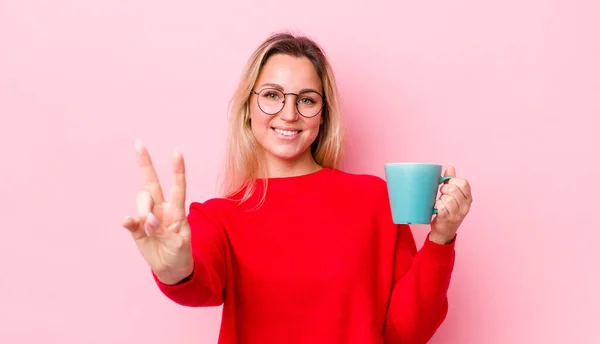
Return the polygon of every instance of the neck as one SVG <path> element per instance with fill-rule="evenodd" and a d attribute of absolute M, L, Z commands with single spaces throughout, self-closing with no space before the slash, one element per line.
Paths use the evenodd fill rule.
<path fill-rule="evenodd" d="M 269 178 L 277 178 L 297 176 L 313 173 L 323 168 L 316 163 L 309 151 L 308 154 L 304 154 L 303 156 L 296 159 L 288 160 L 284 160 L 271 157 L 267 157 L 267 170 Z"/>

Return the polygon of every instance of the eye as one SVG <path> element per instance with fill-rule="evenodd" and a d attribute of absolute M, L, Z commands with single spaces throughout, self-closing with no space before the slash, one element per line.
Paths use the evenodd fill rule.
<path fill-rule="evenodd" d="M 279 99 L 279 94 L 275 92 L 266 92 L 262 95 L 266 98 L 270 100 L 275 100 Z"/>
<path fill-rule="evenodd" d="M 311 105 L 315 103 L 315 102 L 312 98 L 306 97 L 304 97 L 298 100 L 299 103 L 305 105 Z"/>

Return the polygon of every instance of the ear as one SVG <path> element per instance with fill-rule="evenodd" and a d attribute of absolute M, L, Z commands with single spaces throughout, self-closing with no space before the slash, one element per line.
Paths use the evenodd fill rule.
<path fill-rule="evenodd" d="M 251 117 L 250 113 L 246 113 L 248 114 L 245 117 L 244 115 L 243 122 L 243 126 L 247 127 L 251 127 Z"/>
<path fill-rule="evenodd" d="M 245 113 L 245 115 L 244 124 L 248 126 L 249 127 L 251 127 L 251 122 L 252 114 L 250 110 L 248 105 L 247 104 L 247 109 Z"/>

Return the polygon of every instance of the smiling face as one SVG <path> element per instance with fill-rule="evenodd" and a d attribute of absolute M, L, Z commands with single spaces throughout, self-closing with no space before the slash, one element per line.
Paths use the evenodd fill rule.
<path fill-rule="evenodd" d="M 316 164 L 311 153 L 310 146 L 318 136 L 323 112 L 320 108 L 322 101 L 319 95 L 323 94 L 322 83 L 316 70 L 310 60 L 305 57 L 295 57 L 284 54 L 277 54 L 270 57 L 264 65 L 255 84 L 254 91 L 262 94 L 253 94 L 250 100 L 250 116 L 252 133 L 263 149 L 270 170 L 278 166 L 293 166 L 300 169 L 314 169 Z M 282 109 L 277 113 L 282 100 L 282 95 L 285 101 Z M 307 118 L 301 115 L 298 108 L 306 115 L 315 117 Z M 282 93 L 295 93 L 285 95 Z"/>

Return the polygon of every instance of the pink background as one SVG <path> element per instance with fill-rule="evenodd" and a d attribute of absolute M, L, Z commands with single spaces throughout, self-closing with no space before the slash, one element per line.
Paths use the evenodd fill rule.
<path fill-rule="evenodd" d="M 289 28 L 312 36 L 323 45 L 336 71 L 349 130 L 345 170 L 383 175 L 383 163 L 390 161 L 454 162 L 459 175 L 472 181 L 475 203 L 460 232 L 448 317 L 432 343 L 598 343 L 600 234 L 598 208 L 600 87 L 598 5 L 593 1 L 504 0 L 400 1 L 393 5 L 371 1 L 305 1 L 301 2 L 205 1 L 77 0 L 34 1 L 1 0 L 0 5 L 0 180 L 0 221 L 0 343 L 216 343 L 221 308 L 194 309 L 177 306 L 159 293 L 140 255 L 119 221 L 135 211 L 135 195 L 142 185 L 134 154 L 134 138 L 141 137 L 148 145 L 167 190 L 170 183 L 170 153 L 180 145 L 188 162 L 189 202 L 214 196 L 224 150 L 227 103 L 249 53 L 271 32 Z M 415 235 L 420 246 L 428 228 L 415 226 Z"/>

